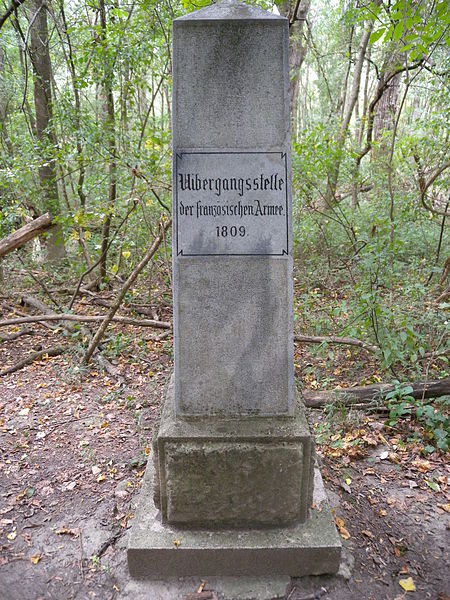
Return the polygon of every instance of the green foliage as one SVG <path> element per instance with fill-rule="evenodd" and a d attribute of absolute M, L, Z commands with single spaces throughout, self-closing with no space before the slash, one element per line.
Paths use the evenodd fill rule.
<path fill-rule="evenodd" d="M 388 425 L 393 426 L 399 424 L 405 418 L 417 420 L 425 428 L 425 434 L 430 444 L 426 447 L 430 452 L 435 447 L 444 452 L 448 451 L 450 432 L 450 423 L 448 414 L 450 405 L 450 396 L 443 397 L 429 404 L 419 399 L 416 399 L 411 395 L 414 389 L 410 386 L 403 386 L 397 381 L 395 389 L 386 395 L 387 408 L 389 409 L 389 414 Z"/>
<path fill-rule="evenodd" d="M 391 5 L 386 6 L 382 3 L 380 7 L 373 7 L 377 25 L 370 38 L 370 43 L 374 44 L 382 38 L 383 43 L 403 41 L 398 51 L 407 55 L 410 60 L 425 59 L 433 47 L 437 42 L 443 40 L 450 46 L 449 26 L 450 22 L 450 16 L 448 0 L 444 0 L 434 3 L 416 3 L 409 0 L 401 0 Z"/>

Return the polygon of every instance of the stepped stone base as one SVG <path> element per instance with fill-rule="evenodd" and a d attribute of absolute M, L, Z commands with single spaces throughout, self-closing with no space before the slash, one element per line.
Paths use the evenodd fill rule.
<path fill-rule="evenodd" d="M 315 468 L 314 503 L 308 520 L 304 523 L 286 527 L 246 530 L 231 529 L 217 530 L 200 530 L 184 529 L 161 523 L 161 513 L 153 503 L 153 465 L 149 461 L 142 488 L 139 505 L 131 530 L 128 545 L 128 564 L 131 577 L 159 580 L 169 577 L 197 576 L 293 576 L 316 575 L 337 572 L 340 563 L 341 543 L 330 512 L 319 471 Z M 284 493 L 280 487 L 279 494 Z"/>
<path fill-rule="evenodd" d="M 154 445 L 156 480 L 154 500 L 162 515 L 162 522 L 192 528 L 240 528 L 277 527 L 306 521 L 312 501 L 313 483 L 314 447 L 301 400 L 297 393 L 294 416 L 229 418 L 217 417 L 176 418 L 174 412 L 174 389 L 173 378 L 168 387 L 161 422 Z"/>

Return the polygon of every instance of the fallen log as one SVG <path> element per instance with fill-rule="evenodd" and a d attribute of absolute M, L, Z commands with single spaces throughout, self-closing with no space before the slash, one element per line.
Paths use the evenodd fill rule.
<path fill-rule="evenodd" d="M 79 322 L 103 322 L 107 317 L 107 315 L 77 315 L 68 313 L 66 314 L 50 314 L 36 315 L 0 321 L 0 327 L 19 324 L 27 323 L 65 320 Z M 119 316 L 115 316 L 111 319 L 107 319 L 120 323 L 146 327 L 153 327 L 163 329 L 171 329 L 171 323 L 146 319 L 136 319 Z"/>
<path fill-rule="evenodd" d="M 36 309 L 41 313 L 45 315 L 55 315 L 59 314 L 46 304 L 37 298 L 33 296 L 29 295 L 23 295 L 20 299 L 21 303 L 32 307 Z M 63 322 L 59 325 L 69 334 L 73 333 L 76 326 L 74 323 L 68 322 Z"/>
<path fill-rule="evenodd" d="M 0 241 L 0 258 L 1 258 L 14 250 L 22 246 L 29 241 L 38 236 L 50 228 L 52 225 L 53 218 L 50 213 L 45 213 L 45 214 L 32 221 L 1 240 Z"/>
<path fill-rule="evenodd" d="M 24 328 L 19 331 L 9 335 L 5 335 L 5 336 L 0 335 L 0 343 L 3 342 L 9 342 L 14 340 L 22 336 L 28 335 L 32 336 L 34 335 L 34 331 L 32 329 L 28 328 Z"/>
<path fill-rule="evenodd" d="M 317 408 L 338 402 L 343 402 L 346 404 L 352 404 L 364 402 L 369 403 L 385 398 L 386 395 L 396 389 L 396 384 L 376 384 L 372 385 L 322 391 L 321 392 L 309 390 L 303 390 L 303 399 L 306 406 L 312 408 Z M 422 382 L 410 382 L 401 384 L 401 388 L 412 387 L 412 391 L 408 394 L 416 399 L 420 399 L 435 398 L 450 394 L 450 377 L 442 379 Z"/>
<path fill-rule="evenodd" d="M 349 337 L 325 336 L 316 336 L 294 335 L 294 341 L 303 343 L 312 344 L 319 344 L 324 343 L 340 345 L 349 345 L 359 347 L 371 353 L 376 353 L 379 349 L 378 347 L 364 342 L 358 339 Z"/>
<path fill-rule="evenodd" d="M 28 356 L 22 360 L 16 363 L 10 367 L 0 371 L 0 377 L 13 373 L 31 364 L 36 360 L 45 356 L 57 356 L 64 353 L 69 347 L 58 346 L 51 348 L 37 351 Z"/>

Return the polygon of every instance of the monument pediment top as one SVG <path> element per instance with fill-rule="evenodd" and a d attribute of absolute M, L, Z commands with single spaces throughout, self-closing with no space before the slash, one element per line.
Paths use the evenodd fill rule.
<path fill-rule="evenodd" d="M 285 20 L 285 17 L 268 12 L 256 6 L 248 5 L 237 0 L 221 0 L 220 2 L 214 3 L 209 6 L 188 14 L 177 19 L 174 21 L 194 21 L 198 20 L 205 21 L 228 20 Z"/>

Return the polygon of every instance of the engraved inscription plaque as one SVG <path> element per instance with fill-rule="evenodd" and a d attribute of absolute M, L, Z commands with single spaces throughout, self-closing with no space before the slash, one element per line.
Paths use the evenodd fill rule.
<path fill-rule="evenodd" d="M 279 152 L 230 152 L 214 151 L 208 152 L 178 151 L 175 158 L 175 179 L 176 251 L 178 256 L 245 255 L 263 255 L 282 256 L 289 253 L 289 221 L 286 154 Z"/>

